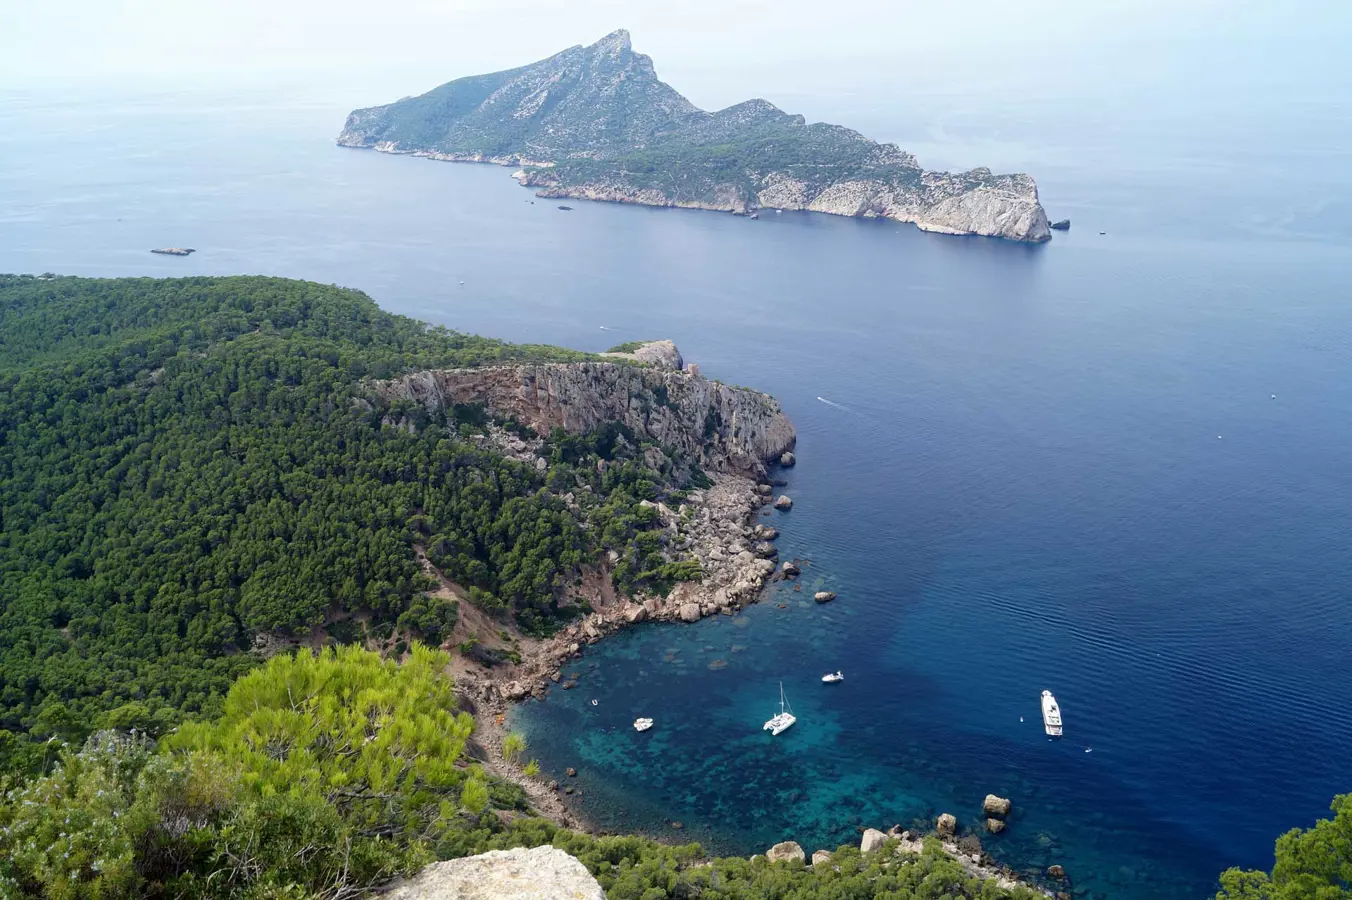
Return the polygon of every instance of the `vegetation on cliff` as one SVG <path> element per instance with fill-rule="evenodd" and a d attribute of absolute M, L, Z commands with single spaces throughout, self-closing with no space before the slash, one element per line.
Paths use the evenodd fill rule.
<path fill-rule="evenodd" d="M 216 721 L 186 725 L 155 743 L 140 735 L 105 731 L 92 736 L 82 750 L 61 749 L 47 773 L 7 787 L 0 804 L 0 898 L 111 899 L 142 897 L 215 898 L 350 898 L 397 874 L 411 873 L 434 858 L 451 858 L 507 847 L 553 844 L 581 859 L 614 900 L 809 898 L 1022 898 L 1032 894 L 980 882 L 935 847 L 915 859 L 841 848 L 826 868 L 739 858 L 707 860 L 698 844 L 670 847 L 639 837 L 591 837 L 524 814 L 520 790 L 496 780 L 465 754 L 473 720 L 456 710 L 443 654 L 415 644 L 401 665 L 356 647 L 279 657 L 235 682 Z"/>
<path fill-rule="evenodd" d="M 470 366 L 514 360 L 577 360 L 585 355 L 555 348 L 511 346 L 388 315 L 358 291 L 269 278 L 91 279 L 4 276 L 0 279 L 0 768 L 34 769 L 59 742 L 78 743 L 95 728 L 133 726 L 157 735 L 186 718 L 216 715 L 231 680 L 257 663 L 254 642 L 299 641 L 327 623 L 334 638 L 396 649 L 415 636 L 438 643 L 457 622 L 456 607 L 425 592 L 433 585 L 417 561 L 417 545 L 480 606 L 531 631 L 548 631 L 573 611 L 565 605 L 579 568 L 613 550 L 627 588 L 666 584 L 683 573 L 641 501 L 658 498 L 664 477 L 646 467 L 644 448 L 620 433 L 546 436 L 542 468 L 506 457 L 482 437 L 493 424 L 481 407 L 462 407 L 434 416 L 416 405 L 372 403 L 364 383 L 415 368 Z"/>
<path fill-rule="evenodd" d="M 1312 829 L 1291 829 L 1276 841 L 1275 862 L 1271 873 L 1231 868 L 1221 875 L 1221 889 L 1215 900 L 1349 900 L 1352 896 L 1352 794 L 1336 796 L 1330 805 L 1335 817 L 1318 821 Z"/>

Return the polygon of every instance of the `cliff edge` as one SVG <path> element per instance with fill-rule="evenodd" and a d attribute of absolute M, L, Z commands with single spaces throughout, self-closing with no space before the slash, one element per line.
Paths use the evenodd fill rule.
<path fill-rule="evenodd" d="M 685 453 L 711 471 L 757 477 L 765 474 L 765 465 L 796 445 L 796 431 L 773 397 L 757 391 L 725 385 L 691 372 L 655 364 L 641 365 L 628 362 L 590 361 L 571 363 L 520 364 L 461 369 L 427 370 L 372 384 L 373 391 L 386 401 L 413 401 L 436 413 L 455 405 L 477 403 L 502 416 L 511 417 L 544 435 L 557 428 L 582 435 L 608 422 L 621 422 L 639 436 Z"/>

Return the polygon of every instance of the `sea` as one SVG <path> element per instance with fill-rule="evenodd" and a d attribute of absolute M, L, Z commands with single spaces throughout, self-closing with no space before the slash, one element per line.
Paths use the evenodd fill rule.
<path fill-rule="evenodd" d="M 929 165 L 1033 171 L 1050 215 L 1073 223 L 1043 246 L 927 234 L 897 223 L 769 211 L 756 221 L 716 213 L 536 199 L 498 166 L 440 163 L 333 146 L 352 97 L 332 87 L 192 88 L 38 85 L 0 89 L 0 271 L 108 276 L 263 273 L 361 288 L 388 310 L 469 332 L 596 351 L 628 340 L 670 338 L 708 376 L 774 393 L 798 428 L 798 466 L 778 472 L 794 508 L 763 518 L 781 530 L 780 558 L 801 560 L 803 575 L 737 615 L 686 625 L 644 625 L 590 647 L 573 665 L 579 687 L 518 708 L 511 717 L 548 775 L 573 786 L 575 810 L 596 825 L 748 855 L 789 839 L 811 851 L 857 842 L 862 827 L 924 827 L 948 811 L 1000 862 L 1028 874 L 1063 865 L 1077 898 L 1206 898 L 1226 866 L 1269 867 L 1276 836 L 1313 823 L 1352 779 L 1352 100 L 1312 82 L 1301 92 L 1201 102 L 1147 92 L 1096 103 L 1071 86 L 1012 106 L 941 88 L 876 96 L 805 94 L 786 104 L 903 144 Z M 980 807 L 988 792 L 1014 801 L 1006 832 L 986 836 Z M 1038 705 L 1041 690 L 1054 690 L 1066 718 L 1061 741 L 1044 736 Z M 760 727 L 779 707 L 781 685 L 798 723 L 776 738 Z M 187 259 L 150 255 L 164 245 L 196 248 Z M 638 715 L 657 723 L 644 735 L 629 727 Z M 813 603 L 814 590 L 837 592 L 833 604 Z"/>

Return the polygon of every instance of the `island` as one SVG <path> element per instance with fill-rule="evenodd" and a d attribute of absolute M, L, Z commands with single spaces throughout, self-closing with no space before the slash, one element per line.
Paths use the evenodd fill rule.
<path fill-rule="evenodd" d="M 336 141 L 339 145 L 450 161 L 485 162 L 520 167 L 515 177 L 542 197 L 587 199 L 754 214 L 757 209 L 803 210 L 912 223 L 923 230 L 954 235 L 979 235 L 1033 243 L 1050 240 L 1049 224 L 1033 178 L 1026 174 L 994 174 L 984 166 L 960 173 L 925 171 L 912 154 L 839 125 L 809 122 L 758 98 L 715 112 L 703 111 L 657 77 L 651 57 L 633 51 L 629 32 L 620 29 L 589 46 L 576 46 L 524 67 L 454 80 L 422 95 L 352 112 Z"/>

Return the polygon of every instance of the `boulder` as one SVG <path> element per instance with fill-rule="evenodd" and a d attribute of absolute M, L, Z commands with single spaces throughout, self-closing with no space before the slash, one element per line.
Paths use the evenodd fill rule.
<path fill-rule="evenodd" d="M 819 591 L 814 594 L 814 599 L 818 604 L 827 603 L 833 601 L 837 596 L 834 592 L 826 591 Z"/>
<path fill-rule="evenodd" d="M 757 485 L 757 492 L 762 495 L 768 495 L 772 493 L 773 489 L 771 485 L 764 483 Z"/>
<path fill-rule="evenodd" d="M 806 858 L 805 852 L 797 842 L 787 841 L 776 844 L 767 851 L 766 856 L 771 862 L 784 861 L 797 861 L 801 863 L 805 862 Z"/>
<path fill-rule="evenodd" d="M 781 573 L 786 577 L 797 577 L 801 572 L 800 568 L 794 563 L 790 561 L 784 561 L 781 566 Z"/>
<path fill-rule="evenodd" d="M 832 856 L 830 852 L 825 850 L 819 850 L 814 852 L 811 863 L 814 866 L 830 863 Z"/>
<path fill-rule="evenodd" d="M 767 541 L 761 541 L 754 546 L 753 551 L 756 555 L 762 558 L 771 558 L 778 555 L 778 550 L 774 544 Z"/>
<path fill-rule="evenodd" d="M 951 837 L 956 833 L 957 827 L 957 820 L 952 814 L 944 813 L 939 816 L 937 821 L 936 832 L 942 837 Z"/>
<path fill-rule="evenodd" d="M 864 831 L 861 841 L 860 850 L 861 853 L 868 853 L 879 849 L 884 845 L 888 838 L 884 833 L 876 829 L 871 828 Z"/>
<path fill-rule="evenodd" d="M 560 849 L 546 845 L 541 847 L 493 851 L 475 856 L 430 864 L 415 876 L 396 882 L 384 897 L 388 900 L 556 900 L 605 900 L 605 892 L 580 861 Z"/>
<path fill-rule="evenodd" d="M 796 456 L 790 451 L 785 451 L 780 457 L 779 464 L 783 467 L 793 467 L 796 463 Z"/>
<path fill-rule="evenodd" d="M 634 624 L 642 621 L 646 618 L 647 612 L 644 606 L 635 604 L 626 609 L 624 615 L 625 621 L 630 624 Z"/>
<path fill-rule="evenodd" d="M 787 495 L 781 495 L 775 500 L 774 504 L 775 508 L 782 510 L 788 510 L 792 508 L 793 502 L 791 498 Z"/>
<path fill-rule="evenodd" d="M 1006 826 L 1005 822 L 997 818 L 987 818 L 985 823 L 988 831 L 993 834 L 997 834 L 1005 830 Z"/>
<path fill-rule="evenodd" d="M 701 613 L 699 605 L 695 603 L 686 603 L 681 605 L 679 612 L 680 619 L 684 622 L 691 623 L 699 621 L 701 617 Z"/>
<path fill-rule="evenodd" d="M 984 800 L 983 809 L 986 816 L 997 818 L 1003 818 L 1008 815 L 1012 807 L 1012 802 L 1008 799 L 1002 798 L 992 794 L 987 794 Z"/>
<path fill-rule="evenodd" d="M 578 774 L 576 769 L 572 767 L 568 767 L 565 771 L 565 774 L 570 777 L 574 777 Z"/>
<path fill-rule="evenodd" d="M 1055 878 L 1064 878 L 1066 874 L 1064 868 L 1060 865 L 1052 865 L 1048 867 L 1047 872 L 1048 876 Z"/>
<path fill-rule="evenodd" d="M 1049 228 L 1056 230 L 1061 230 L 1065 231 L 1069 230 L 1071 224 L 1069 219 L 1064 219 L 1056 222 L 1050 223 Z"/>
<path fill-rule="evenodd" d="M 760 540 L 772 541 L 778 538 L 779 532 L 775 527 L 764 524 L 757 524 L 753 530 L 753 535 Z"/>

